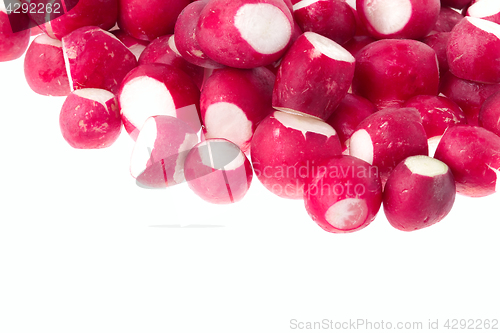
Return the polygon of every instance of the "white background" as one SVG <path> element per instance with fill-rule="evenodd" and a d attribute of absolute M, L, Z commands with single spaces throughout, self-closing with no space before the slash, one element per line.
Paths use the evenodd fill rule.
<path fill-rule="evenodd" d="M 133 142 L 124 131 L 113 147 L 91 151 L 75 150 L 65 142 L 59 131 L 58 116 L 64 98 L 40 96 L 31 91 L 24 79 L 23 59 L 0 64 L 1 130 L 0 188 L 2 195 L 0 213 L 0 332 L 102 333 L 123 332 L 220 332 L 240 333 L 313 331 L 294 329 L 291 320 L 306 322 L 329 320 L 336 322 L 367 320 L 373 323 L 422 322 L 425 331 L 429 321 L 438 319 L 442 330 L 446 319 L 500 319 L 500 200 L 498 195 L 479 199 L 458 197 L 452 213 L 443 221 L 427 229 L 407 233 L 391 228 L 381 212 L 371 225 L 357 233 L 341 235 L 329 234 L 318 227 L 307 215 L 302 202 L 278 198 L 263 188 L 255 177 L 248 194 L 240 203 L 218 206 L 205 203 L 183 184 L 164 190 L 147 190 L 136 186 L 128 168 Z"/>

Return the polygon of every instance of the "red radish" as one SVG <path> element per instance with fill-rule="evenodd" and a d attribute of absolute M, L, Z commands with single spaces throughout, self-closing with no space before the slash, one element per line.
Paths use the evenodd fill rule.
<path fill-rule="evenodd" d="M 500 83 L 500 25 L 493 22 L 473 17 L 466 17 L 453 28 L 447 48 L 447 54 L 449 69 L 454 75 L 460 78 L 481 83 Z"/>
<path fill-rule="evenodd" d="M 195 65 L 206 68 L 220 68 L 225 67 L 210 58 L 202 51 L 196 37 L 198 21 L 202 10 L 208 2 L 208 0 L 202 0 L 198 1 L 195 1 L 186 6 L 179 15 L 175 24 L 174 42 L 179 53 L 185 60 Z"/>
<path fill-rule="evenodd" d="M 415 108 L 420 114 L 425 131 L 428 139 L 429 147 L 429 155 L 433 156 L 439 142 L 446 129 L 451 126 L 467 124 L 465 115 L 458 105 L 446 97 L 440 96 L 419 95 L 412 98 L 405 102 L 404 107 L 411 108 Z"/>
<path fill-rule="evenodd" d="M 371 43 L 359 52 L 356 57 L 356 65 L 352 88 L 353 93 L 364 97 L 374 103 L 378 109 L 401 106 L 408 99 L 417 95 L 437 95 L 439 87 L 439 73 L 438 62 L 435 51 L 421 41 L 400 39 L 385 39 Z"/>
<path fill-rule="evenodd" d="M 422 42 L 432 48 L 435 52 L 438 60 L 440 76 L 443 76 L 449 69 L 446 50 L 451 34 L 450 32 L 437 32 L 439 33 L 432 34 L 422 39 Z"/>
<path fill-rule="evenodd" d="M 438 19 L 441 6 L 440 0 L 401 0 L 397 1 L 391 0 L 356 0 L 356 7 L 358 14 L 362 23 L 373 37 L 381 39 L 386 38 L 394 38 L 417 39 L 425 37 L 434 27 Z"/>
<path fill-rule="evenodd" d="M 351 156 L 357 157 L 377 167 L 383 184 L 384 184 L 391 171 L 395 168 L 397 164 L 409 156 L 418 155 L 428 155 L 428 147 L 427 138 L 420 115 L 417 110 L 410 108 L 386 108 L 386 109 L 378 111 L 364 119 L 358 126 L 350 138 L 349 143 L 349 152 Z"/>
<path fill-rule="evenodd" d="M 356 24 L 356 29 L 355 36 L 365 36 L 369 35 L 369 34 L 365 26 L 361 21 L 358 14 L 356 7 L 356 0 L 346 0 L 346 3 L 350 6 L 355 18 Z"/>
<path fill-rule="evenodd" d="M 356 57 L 358 52 L 366 46 L 371 43 L 376 41 L 377 40 L 370 36 L 361 35 L 363 36 L 355 36 L 347 42 L 345 44 L 341 45 L 348 51 L 355 57 Z"/>
<path fill-rule="evenodd" d="M 134 54 L 121 42 L 111 33 L 96 27 L 84 27 L 78 29 L 63 37 L 62 41 L 63 53 L 71 90 L 86 88 L 98 88 L 107 90 L 113 93 L 116 93 L 123 79 L 127 73 L 137 66 L 137 61 Z"/>
<path fill-rule="evenodd" d="M 30 30 L 28 29 L 29 19 L 27 15 L 23 14 L 8 14 L 3 0 L 0 0 L 0 62 L 9 61 L 16 59 L 22 56 L 29 46 L 30 38 Z M 12 6 L 19 2 L 13 1 L 8 2 Z M 12 26 L 17 22 L 20 26 Z"/>
<path fill-rule="evenodd" d="M 207 139 L 206 141 L 199 143 L 191 149 L 184 163 L 184 171 L 186 180 L 190 189 L 194 191 L 199 197 L 208 202 L 218 204 L 225 204 L 238 202 L 245 196 L 250 186 L 253 176 L 253 170 L 250 162 L 238 146 L 227 140 L 223 139 Z"/>
<path fill-rule="evenodd" d="M 139 134 L 135 143 L 130 162 L 130 173 L 136 180 L 137 185 L 147 188 L 163 188 L 181 183 L 185 180 L 184 175 L 184 162 L 190 149 L 194 147 L 198 141 L 198 137 L 193 129 L 187 124 L 178 118 L 161 115 L 148 118 Z"/>
<path fill-rule="evenodd" d="M 116 24 L 118 12 L 118 0 L 80 0 L 76 1 L 64 1 L 66 9 L 63 15 L 59 14 L 56 18 L 52 18 L 32 16 L 40 26 L 49 36 L 60 40 L 65 36 L 77 29 L 88 26 L 95 26 L 105 30 L 109 30 Z M 49 3 L 54 2 L 45 0 L 40 3 Z"/>
<path fill-rule="evenodd" d="M 132 36 L 139 39 L 151 41 L 158 37 L 168 34 L 173 34 L 176 21 L 178 16 L 181 12 L 190 2 L 190 0 L 150 0 L 146 1 L 140 0 L 119 0 L 118 26 Z"/>
<path fill-rule="evenodd" d="M 200 96 L 200 110 L 206 138 L 224 138 L 239 146 L 244 152 L 248 151 L 253 134 L 260 121 L 273 112 L 271 104 L 272 93 L 275 76 L 267 69 L 263 67 L 258 67 L 253 69 L 246 69 L 226 68 L 220 69 L 213 73 L 206 81 Z"/>
<path fill-rule="evenodd" d="M 146 47 L 149 43 L 148 41 L 140 40 L 131 36 L 127 33 L 124 31 L 120 29 L 116 29 L 116 30 L 109 31 L 118 38 L 135 56 L 138 61 L 140 59 L 139 58 L 142 53 L 145 49 Z"/>
<path fill-rule="evenodd" d="M 433 31 L 438 32 L 451 32 L 454 26 L 460 22 L 464 17 L 464 16 L 455 10 L 449 7 L 441 7 L 438 19 L 435 26 L 434 25 Z"/>
<path fill-rule="evenodd" d="M 174 66 L 180 69 L 190 76 L 193 81 L 201 91 L 204 75 L 204 69 L 185 60 L 178 51 L 176 47 L 174 35 L 166 35 L 157 38 L 148 44 L 148 45 L 142 53 L 139 59 L 139 64 L 160 63 Z"/>
<path fill-rule="evenodd" d="M 356 29 L 356 19 L 350 6 L 343 0 L 303 0 L 293 5 L 293 14 L 295 20 L 303 32 L 311 31 L 317 33 L 330 39 L 339 44 L 343 44 L 349 40 L 355 35 Z"/>
<path fill-rule="evenodd" d="M 467 119 L 467 123 L 470 125 L 478 125 L 478 116 L 481 107 L 485 100 L 494 93 L 500 90 L 500 84 L 484 84 L 461 79 L 457 78 L 449 72 L 441 78 L 441 93 L 456 103 L 464 112 Z"/>
<path fill-rule="evenodd" d="M 251 68 L 268 65 L 278 60 L 287 51 L 294 27 L 292 15 L 283 0 L 210 0 L 201 11 L 196 30 L 196 37 L 202 51 L 210 58 L 223 65 L 240 68 Z"/>
<path fill-rule="evenodd" d="M 465 7 L 469 4 L 470 4 L 471 0 L 441 0 L 441 4 L 442 6 L 446 6 L 458 9 L 461 9 Z"/>
<path fill-rule="evenodd" d="M 500 91 L 490 96 L 482 105 L 478 117 L 478 122 L 480 126 L 500 136 Z"/>
<path fill-rule="evenodd" d="M 449 166 L 455 178 L 458 193 L 472 197 L 483 197 L 494 193 L 499 190 L 500 164 L 500 137 L 489 131 L 481 127 L 466 125 L 457 125 L 449 128 L 443 136 L 436 150 L 435 157 Z"/>
<path fill-rule="evenodd" d="M 118 94 L 118 98 L 120 103 L 123 122 L 126 130 L 135 141 L 140 130 L 144 123 L 150 116 L 163 115 L 173 116 L 182 120 L 192 127 L 194 131 L 198 131 L 201 125 L 199 115 L 199 104 L 200 92 L 188 75 L 177 68 L 170 65 L 153 63 L 151 64 L 140 65 L 129 72 L 121 84 Z"/>
<path fill-rule="evenodd" d="M 377 111 L 373 103 L 362 97 L 355 95 L 347 94 L 332 115 L 326 122 L 332 126 L 336 130 L 340 140 L 344 154 L 348 154 L 348 146 L 350 137 L 360 122 L 370 115 Z"/>
<path fill-rule="evenodd" d="M 251 144 L 251 159 L 257 177 L 268 190 L 281 197 L 292 199 L 302 199 L 305 185 L 314 171 L 315 163 L 341 154 L 341 145 L 335 130 L 328 124 L 315 118 L 292 114 L 279 111 L 275 111 L 261 122 L 255 132 Z"/>
<path fill-rule="evenodd" d="M 274 108 L 285 111 L 310 115 L 325 120 L 330 116 L 347 93 L 353 77 L 355 64 L 355 59 L 349 52 L 333 41 L 321 35 L 311 32 L 305 32 L 295 42 L 282 60 L 275 82 L 272 103 Z"/>
<path fill-rule="evenodd" d="M 67 96 L 71 91 L 64 61 L 61 41 L 49 37 L 45 34 L 41 34 L 33 40 L 26 53 L 24 60 L 24 72 L 26 80 L 31 89 L 38 94 L 50 96 Z"/>
<path fill-rule="evenodd" d="M 390 175 L 384 188 L 383 199 L 383 206 L 386 218 L 394 228 L 404 231 L 413 231 L 428 227 L 442 221 L 452 209 L 455 200 L 456 188 L 453 175 L 449 167 L 444 163 L 428 156 L 418 155 L 409 157 L 397 165 Z"/>
<path fill-rule="evenodd" d="M 104 148 L 109 146 L 116 141 L 120 133 L 122 123 L 118 101 L 112 93 L 101 89 L 88 88 L 77 90 L 68 95 L 64 102 L 61 110 L 59 119 L 61 131 L 64 138 L 72 147 L 82 149 L 91 149 Z"/>
<path fill-rule="evenodd" d="M 317 172 L 311 181 L 304 195 L 305 206 L 308 213 L 319 226 L 326 231 L 334 233 L 348 233 L 363 229 L 373 221 L 381 206 L 382 200 L 382 188 L 380 178 L 376 168 L 357 158 L 346 155 L 332 158 L 326 162 L 317 166 Z"/>
<path fill-rule="evenodd" d="M 479 0 L 477 1 L 473 1 L 471 5 L 468 8 L 466 12 L 468 16 L 479 18 L 491 21 L 500 24 L 500 2 L 496 0 Z"/>

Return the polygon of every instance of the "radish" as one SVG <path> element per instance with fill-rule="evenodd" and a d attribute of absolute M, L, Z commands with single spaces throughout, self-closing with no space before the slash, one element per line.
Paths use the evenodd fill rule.
<path fill-rule="evenodd" d="M 345 96 L 352 81 L 355 65 L 355 59 L 350 53 L 332 40 L 313 32 L 305 32 L 293 44 L 283 59 L 277 74 L 273 92 L 272 106 L 279 110 L 310 115 L 325 120 L 330 116 Z"/>
<path fill-rule="evenodd" d="M 272 94 L 275 75 L 270 71 L 263 67 L 251 69 L 228 68 L 218 70 L 207 79 L 200 96 L 200 104 L 201 118 L 204 125 L 204 133 L 206 138 L 223 138 L 232 142 L 245 152 L 249 150 L 252 137 L 255 130 L 260 121 L 273 112 L 271 104 Z"/>
<path fill-rule="evenodd" d="M 444 163 L 428 156 L 418 155 L 409 157 L 399 163 L 389 176 L 383 192 L 383 206 L 385 215 L 390 224 L 397 229 L 404 231 L 413 231 L 428 227 L 442 221 L 452 209 L 455 199 L 456 187 L 453 175 L 449 167 Z"/>
<path fill-rule="evenodd" d="M 438 19 L 435 26 L 434 25 L 433 31 L 438 32 L 451 32 L 454 26 L 460 22 L 464 17 L 464 16 L 453 9 L 449 7 L 441 7 Z"/>
<path fill-rule="evenodd" d="M 199 115 L 199 104 L 200 92 L 188 75 L 177 68 L 169 65 L 154 63 L 150 64 L 140 65 L 129 72 L 122 82 L 118 94 L 124 126 L 129 135 L 135 140 L 140 130 L 144 123 L 150 116 L 163 115 L 167 115 L 179 118 L 188 124 L 197 132 L 201 125 Z"/>
<path fill-rule="evenodd" d="M 195 1 L 186 6 L 179 15 L 176 21 L 174 31 L 174 41 L 179 54 L 187 61 L 195 65 L 206 68 L 221 68 L 225 66 L 222 65 L 210 58 L 203 52 L 197 40 L 197 26 L 201 11 L 209 1 L 207 0 L 201 0 L 199 1 Z"/>
<path fill-rule="evenodd" d="M 176 21 L 178 16 L 181 12 L 190 2 L 190 0 L 150 0 L 146 1 L 140 0 L 119 0 L 118 26 L 123 30 L 135 38 L 144 40 L 151 41 L 158 37 L 168 34 L 173 34 Z"/>
<path fill-rule="evenodd" d="M 482 105 L 486 99 L 494 93 L 500 90 L 500 84 L 484 84 L 461 79 L 448 72 L 441 78 L 441 93 L 457 104 L 463 110 L 469 125 L 478 125 L 478 115 Z"/>
<path fill-rule="evenodd" d="M 362 23 L 356 8 L 356 0 L 346 0 L 346 3 L 350 6 L 355 18 L 356 24 L 356 29 L 355 36 L 365 36 L 369 35 L 369 34 L 364 24 Z"/>
<path fill-rule="evenodd" d="M 178 68 L 190 76 L 190 77 L 200 90 L 201 90 L 204 77 L 204 69 L 201 67 L 193 64 L 184 59 L 178 51 L 176 47 L 174 35 L 164 35 L 150 42 L 143 52 L 138 60 L 139 64 L 160 63 L 174 66 Z"/>
<path fill-rule="evenodd" d="M 27 51 L 24 60 L 24 72 L 26 80 L 31 89 L 38 94 L 50 96 L 67 96 L 71 91 L 64 61 L 61 41 L 49 37 L 45 34 L 40 34 L 32 42 Z"/>
<path fill-rule="evenodd" d="M 371 43 L 359 52 L 356 57 L 356 66 L 352 86 L 353 93 L 364 97 L 374 103 L 378 109 L 401 106 L 408 99 L 417 95 L 437 95 L 439 87 L 439 73 L 438 62 L 435 51 L 427 45 L 419 41 L 403 39 L 385 39 Z"/>
<path fill-rule="evenodd" d="M 350 137 L 360 122 L 370 115 L 377 111 L 373 103 L 362 97 L 348 93 L 331 116 L 326 122 L 332 126 L 336 130 L 340 140 L 344 154 L 348 154 L 348 146 Z"/>
<path fill-rule="evenodd" d="M 500 164 L 500 137 L 489 131 L 481 127 L 466 125 L 457 125 L 449 128 L 443 136 L 436 150 L 435 157 L 449 166 L 455 178 L 458 193 L 472 197 L 483 197 L 494 193 L 499 190 Z"/>
<path fill-rule="evenodd" d="M 466 14 L 469 16 L 483 19 L 494 22 L 500 25 L 500 2 L 493 0 L 478 0 L 473 2 L 468 8 Z"/>
<path fill-rule="evenodd" d="M 470 4 L 471 0 L 441 0 L 441 4 L 442 6 L 446 6 L 458 9 L 461 9 L 465 7 Z"/>
<path fill-rule="evenodd" d="M 279 111 L 275 111 L 261 122 L 255 132 L 251 144 L 251 160 L 257 177 L 268 190 L 281 197 L 292 199 L 302 199 L 305 185 L 314 170 L 316 162 L 336 156 L 341 155 L 341 145 L 335 130 L 328 124 L 318 119 Z"/>
<path fill-rule="evenodd" d="M 435 51 L 438 61 L 440 77 L 442 77 L 449 69 L 448 61 L 447 56 L 447 51 L 446 53 L 448 43 L 452 32 L 438 32 L 425 37 L 421 41 L 430 47 Z"/>
<path fill-rule="evenodd" d="M 356 19 L 350 6 L 344 0 L 303 0 L 293 5 L 293 15 L 296 22 L 303 32 L 309 31 L 317 33 L 330 39 L 339 44 L 343 44 L 349 40 L 355 35 L 356 29 Z"/>
<path fill-rule="evenodd" d="M 429 146 L 429 155 L 433 156 L 439 142 L 439 141 L 446 130 L 451 126 L 467 124 L 465 115 L 458 105 L 446 97 L 440 96 L 419 95 L 412 98 L 405 102 L 404 107 L 411 108 L 415 108 L 420 114 L 427 137 Z"/>
<path fill-rule="evenodd" d="M 481 83 L 500 83 L 500 25 L 493 22 L 473 17 L 466 17 L 453 28 L 447 48 L 447 54 L 449 69 L 454 75 L 460 78 Z"/>
<path fill-rule="evenodd" d="M 478 125 L 500 136 L 500 91 L 495 93 L 485 100 L 481 107 L 478 117 Z"/>
<path fill-rule="evenodd" d="M 307 212 L 312 218 L 323 230 L 334 233 L 348 233 L 363 229 L 373 221 L 381 206 L 382 200 L 382 191 L 381 182 L 376 168 L 357 158 L 346 155 L 332 158 L 317 167 L 317 172 L 311 180 L 304 195 L 304 201 Z"/>
<path fill-rule="evenodd" d="M 401 0 L 397 1 L 391 0 L 356 0 L 356 7 L 360 20 L 370 34 L 374 37 L 379 39 L 388 38 L 394 38 L 417 39 L 425 37 L 433 28 L 438 20 L 441 4 L 439 0 Z"/>
<path fill-rule="evenodd" d="M 201 11 L 196 30 L 196 37 L 203 53 L 218 63 L 228 66 L 240 68 L 251 68 L 268 65 L 279 59 L 287 51 L 294 27 L 292 15 L 283 0 L 210 0 Z"/>
<path fill-rule="evenodd" d="M 122 123 L 118 101 L 112 93 L 106 90 L 90 88 L 86 88 L 77 90 L 69 94 L 62 106 L 59 118 L 60 128 L 64 138 L 72 147 L 82 149 L 91 149 L 104 148 L 109 146 L 116 141 L 120 133 Z"/>
<path fill-rule="evenodd" d="M 227 140 L 223 139 L 207 139 L 206 141 L 199 143 L 190 150 L 184 163 L 184 171 L 186 180 L 191 190 L 196 193 L 199 197 L 208 202 L 218 204 L 225 204 L 238 202 L 245 196 L 250 186 L 253 176 L 252 164 L 238 146 Z"/>
<path fill-rule="evenodd" d="M 146 188 L 163 188 L 181 183 L 185 180 L 184 173 L 184 162 L 189 150 L 197 144 L 198 140 L 197 134 L 188 124 L 177 118 L 165 115 L 149 117 L 145 122 L 140 133 L 139 133 L 132 152 L 130 168 L 131 175 L 136 179 L 137 185 Z"/>
<path fill-rule="evenodd" d="M 149 43 L 148 41 L 140 40 L 136 38 L 133 37 L 124 31 L 120 29 L 116 29 L 116 30 L 109 31 L 118 38 L 135 56 L 138 61 L 140 59 L 139 58 L 142 53 L 145 49 L 146 47 Z"/>
<path fill-rule="evenodd" d="M 137 66 L 137 61 L 135 55 L 121 42 L 112 34 L 97 27 L 84 27 L 78 29 L 63 37 L 62 41 L 63 53 L 68 76 L 71 90 L 86 88 L 98 88 L 107 90 L 113 93 L 116 93 L 123 79 L 128 72 Z"/>
<path fill-rule="evenodd" d="M 29 19 L 27 15 L 22 13 L 18 14 L 16 13 L 8 14 L 3 0 L 0 0 L 0 62 L 10 61 L 21 57 L 28 48 L 30 40 L 30 30 L 28 29 Z M 13 5 L 19 2 L 10 0 L 9 4 Z"/>
<path fill-rule="evenodd" d="M 386 108 L 386 109 L 378 111 L 364 119 L 357 127 L 355 131 L 350 138 L 349 143 L 349 155 L 357 157 L 377 167 L 383 184 L 384 184 L 391 171 L 395 168 L 397 164 L 409 156 L 418 155 L 428 155 L 428 147 L 427 138 L 420 115 L 416 109 L 410 108 Z"/>

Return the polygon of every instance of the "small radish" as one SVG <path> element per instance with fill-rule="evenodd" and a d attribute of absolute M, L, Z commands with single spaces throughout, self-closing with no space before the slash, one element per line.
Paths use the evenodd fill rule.
<path fill-rule="evenodd" d="M 500 136 L 500 91 L 492 95 L 482 104 L 481 109 L 478 116 L 478 122 L 480 126 Z"/>
<path fill-rule="evenodd" d="M 352 86 L 353 93 L 364 97 L 374 103 L 379 110 L 388 107 L 399 107 L 408 99 L 417 95 L 437 95 L 439 87 L 439 69 L 436 54 L 432 48 L 420 41 L 404 39 L 385 39 L 371 43 L 360 51 L 356 57 L 356 66 Z"/>
<path fill-rule="evenodd" d="M 49 37 L 45 34 L 40 34 L 31 43 L 26 53 L 24 60 L 24 72 L 26 80 L 31 89 L 38 94 L 50 96 L 67 96 L 71 91 L 65 65 L 61 41 Z"/>
<path fill-rule="evenodd" d="M 199 197 L 208 202 L 218 204 L 226 204 L 238 202 L 245 196 L 250 186 L 252 180 L 253 174 L 251 163 L 238 146 L 227 140 L 223 139 L 207 139 L 193 147 L 188 154 L 184 163 L 184 171 L 186 180 L 191 190 L 196 193 Z"/>
<path fill-rule="evenodd" d="M 404 231 L 413 231 L 428 227 L 442 221 L 452 209 L 455 199 L 456 187 L 453 175 L 449 167 L 444 163 L 428 156 L 419 155 L 409 157 L 399 163 L 391 173 L 384 188 L 383 197 L 383 206 L 385 215 L 390 224 L 397 229 Z"/>
<path fill-rule="evenodd" d="M 10 61 L 21 57 L 28 48 L 30 41 L 30 31 L 28 28 L 29 18 L 26 14 L 20 13 L 12 13 L 8 16 L 4 1 L 2 0 L 0 2 L 0 62 Z M 20 3 L 12 0 L 8 2 L 12 6 Z"/>
<path fill-rule="evenodd" d="M 494 193 L 499 190 L 500 164 L 500 137 L 489 131 L 481 127 L 466 125 L 457 125 L 449 128 L 443 136 L 436 150 L 435 157 L 449 166 L 455 178 L 458 193 L 472 197 L 483 197 Z"/>
<path fill-rule="evenodd" d="M 198 140 L 197 134 L 188 124 L 177 118 L 165 115 L 149 117 L 145 122 L 137 138 L 132 152 L 130 168 L 131 175 L 136 179 L 136 183 L 141 187 L 148 188 L 163 188 L 184 182 L 184 161 L 191 148 L 197 144 Z"/>
<path fill-rule="evenodd" d="M 259 67 L 252 69 L 240 69 L 227 67 L 216 71 L 205 82 L 200 98 L 200 107 L 201 117 L 204 127 L 205 138 L 224 138 L 239 146 L 244 152 L 248 152 L 253 134 L 260 121 L 273 112 L 271 104 L 272 94 L 275 75 L 269 70 L 263 67 Z"/>
<path fill-rule="evenodd" d="M 347 93 L 354 74 L 355 60 L 351 54 L 337 43 L 325 37 L 313 32 L 305 32 L 296 40 L 282 60 L 277 74 L 273 92 L 273 107 L 279 110 L 310 115 L 325 120 L 331 115 Z"/>
<path fill-rule="evenodd" d="M 380 209 L 382 201 L 382 187 L 377 168 L 357 158 L 346 155 L 332 158 L 317 166 L 317 172 L 311 180 L 304 195 L 304 201 L 307 212 L 318 225 L 326 231 L 333 233 L 347 233 L 361 230 L 371 223 Z"/>
<path fill-rule="evenodd" d="M 268 190 L 281 197 L 292 199 L 302 199 L 305 185 L 312 174 L 316 163 L 322 160 L 341 155 L 341 145 L 335 130 L 328 124 L 315 118 L 276 111 L 261 122 L 254 133 L 250 148 L 252 164 L 257 177 Z"/>
<path fill-rule="evenodd" d="M 215 61 L 226 66 L 241 68 L 251 68 L 268 65 L 278 60 L 286 51 L 292 36 L 294 25 L 293 17 L 286 4 L 281 0 L 210 0 L 201 11 L 196 30 L 196 37 L 202 52 Z"/>
<path fill-rule="evenodd" d="M 109 146 L 116 141 L 120 133 L 122 123 L 118 101 L 112 93 L 106 90 L 90 88 L 86 88 L 77 90 L 69 94 L 64 102 L 60 113 L 59 120 L 61 131 L 64 138 L 72 147 L 82 149 L 93 149 L 104 148 Z"/>

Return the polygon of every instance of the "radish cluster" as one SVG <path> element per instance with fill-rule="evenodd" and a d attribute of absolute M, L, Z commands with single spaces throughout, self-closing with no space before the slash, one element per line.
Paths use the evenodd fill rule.
<path fill-rule="evenodd" d="M 217 204 L 229 204 L 243 200 L 255 176 L 272 194 L 284 199 L 301 200 L 312 220 L 329 233 L 349 233 L 366 228 L 382 209 L 391 226 L 402 231 L 416 231 L 442 221 L 451 210 L 457 193 L 475 198 L 494 194 L 500 186 L 500 6 L 498 0 L 183 0 L 80 0 L 71 4 L 63 3 L 63 14 L 15 13 L 0 0 L 0 61 L 11 61 L 24 55 L 24 73 L 31 90 L 45 96 L 66 96 L 59 118 L 62 137 L 75 149 L 100 149 L 112 145 L 124 129 L 134 143 L 129 170 L 139 187 L 162 188 L 185 182 L 203 200 Z M 20 5 L 41 2 L 33 0 L 12 0 Z"/>

